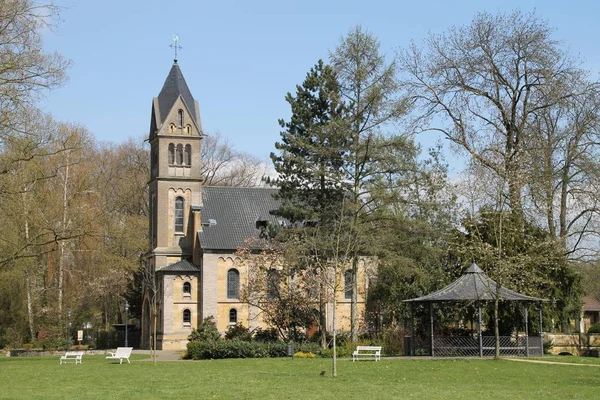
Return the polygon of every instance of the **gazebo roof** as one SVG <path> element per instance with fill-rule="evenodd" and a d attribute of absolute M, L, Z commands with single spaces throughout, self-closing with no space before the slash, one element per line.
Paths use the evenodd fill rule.
<path fill-rule="evenodd" d="M 474 301 L 494 301 L 497 293 L 497 283 L 491 279 L 473 262 L 462 276 L 447 286 L 431 294 L 413 299 L 405 300 L 405 302 L 433 302 L 456 301 L 463 301 L 467 300 Z M 501 293 L 500 300 L 505 301 L 518 301 L 541 302 L 548 300 L 524 295 L 501 286 Z"/>

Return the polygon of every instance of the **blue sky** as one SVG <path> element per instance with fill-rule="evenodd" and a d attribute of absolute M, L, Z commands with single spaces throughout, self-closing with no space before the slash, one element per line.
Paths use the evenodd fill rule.
<path fill-rule="evenodd" d="M 289 118 L 289 105 L 284 101 L 285 94 L 303 81 L 306 73 L 320 58 L 327 59 L 328 53 L 353 26 L 360 24 L 380 39 L 382 52 L 392 55 L 395 48 L 407 46 L 412 39 L 419 43 L 430 33 L 440 33 L 452 26 L 468 25 L 477 11 L 508 12 L 517 9 L 527 12 L 534 10 L 557 29 L 555 37 L 565 43 L 572 53 L 582 57 L 596 79 L 600 64 L 600 54 L 598 50 L 600 2 L 592 1 L 412 1 L 382 1 L 328 0 L 283 1 L 271 0 L 249 1 L 236 0 L 206 1 L 108 0 L 98 1 L 58 0 L 54 3 L 64 8 L 59 26 L 44 36 L 46 48 L 73 60 L 69 82 L 63 87 L 49 93 L 41 106 L 59 120 L 79 123 L 87 127 L 99 141 L 119 142 L 148 134 L 152 98 L 158 95 L 173 62 L 172 35 L 177 33 L 180 38 L 179 64 L 193 95 L 199 101 L 204 131 L 211 133 L 219 132 L 239 150 L 244 150 L 266 161 L 279 137 L 278 118 Z M 421 137 L 420 141 L 427 145 L 431 143 L 432 137 Z"/>

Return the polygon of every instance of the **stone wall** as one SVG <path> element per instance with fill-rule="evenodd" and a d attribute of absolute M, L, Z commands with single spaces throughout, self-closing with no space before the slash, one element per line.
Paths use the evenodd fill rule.
<path fill-rule="evenodd" d="M 544 333 L 544 342 L 551 340 L 554 346 L 550 349 L 550 353 L 555 355 L 567 353 L 577 356 L 593 355 L 598 356 L 598 351 L 600 348 L 600 334 L 587 334 L 583 333 L 567 334 L 560 334 Z"/>

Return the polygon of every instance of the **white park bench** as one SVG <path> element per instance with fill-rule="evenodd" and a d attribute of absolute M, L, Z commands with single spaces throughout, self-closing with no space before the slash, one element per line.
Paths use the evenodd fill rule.
<path fill-rule="evenodd" d="M 128 363 L 130 363 L 129 358 L 133 349 L 132 347 L 118 347 L 115 352 L 110 352 L 110 356 L 106 356 L 107 361 L 108 360 L 119 360 L 119 363 L 122 364 L 122 359 L 126 359 Z"/>
<path fill-rule="evenodd" d="M 382 347 L 380 346 L 357 346 L 356 350 L 354 351 L 352 356 L 353 358 L 353 362 L 361 357 L 373 357 L 376 361 L 380 361 L 380 355 Z"/>
<path fill-rule="evenodd" d="M 60 357 L 60 364 L 66 363 L 70 361 L 74 361 L 76 365 L 77 364 L 81 364 L 82 362 L 82 357 L 84 353 L 83 351 L 67 351 L 64 355 Z"/>

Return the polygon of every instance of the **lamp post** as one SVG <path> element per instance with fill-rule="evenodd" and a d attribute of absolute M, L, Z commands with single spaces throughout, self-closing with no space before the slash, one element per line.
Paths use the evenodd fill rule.
<path fill-rule="evenodd" d="M 128 347 L 128 317 L 129 305 L 127 301 L 125 301 L 125 306 L 124 304 L 125 312 L 125 347 Z"/>
<path fill-rule="evenodd" d="M 72 314 L 70 310 L 69 310 L 67 314 L 68 316 L 68 324 L 67 335 L 67 339 L 66 348 L 68 352 L 70 345 L 70 337 L 71 321 L 71 316 Z"/>

